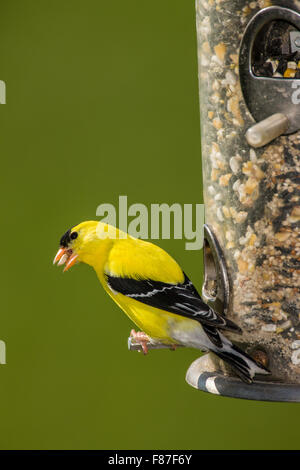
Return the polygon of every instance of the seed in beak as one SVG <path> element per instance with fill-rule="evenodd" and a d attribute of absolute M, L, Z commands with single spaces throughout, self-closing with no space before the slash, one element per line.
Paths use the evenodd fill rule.
<path fill-rule="evenodd" d="M 63 255 L 59 261 L 58 260 L 57 266 L 61 266 L 62 265 L 67 261 L 68 257 L 68 256 L 66 253 L 64 254 Z"/>
<path fill-rule="evenodd" d="M 53 264 L 57 264 L 55 263 L 58 262 L 65 254 L 67 250 L 65 249 L 67 248 L 61 247 L 58 251 L 53 261 Z"/>

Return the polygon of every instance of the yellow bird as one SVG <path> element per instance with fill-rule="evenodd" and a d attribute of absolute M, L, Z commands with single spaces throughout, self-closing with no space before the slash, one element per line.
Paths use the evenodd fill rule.
<path fill-rule="evenodd" d="M 64 271 L 80 261 L 92 266 L 105 290 L 116 303 L 142 331 L 137 333 L 133 329 L 131 334 L 147 354 L 147 342 L 165 343 L 171 346 L 182 345 L 203 350 L 209 350 L 231 365 L 243 380 L 250 383 L 255 374 L 269 374 L 268 370 L 230 342 L 221 331 L 230 330 L 239 333 L 241 329 L 231 321 L 216 312 L 204 302 L 191 282 L 174 259 L 165 251 L 152 243 L 133 237 L 110 225 L 96 221 L 86 221 L 68 230 L 60 239 L 60 247 L 53 262 L 65 266 Z"/>

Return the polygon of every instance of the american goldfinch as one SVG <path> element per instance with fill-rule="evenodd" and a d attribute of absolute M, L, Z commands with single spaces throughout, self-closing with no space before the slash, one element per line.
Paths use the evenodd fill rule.
<path fill-rule="evenodd" d="M 255 374 L 269 374 L 268 370 L 232 343 L 224 336 L 223 331 L 228 330 L 239 333 L 241 329 L 230 320 L 222 316 L 204 303 L 192 283 L 177 263 L 166 251 L 151 243 L 131 236 L 107 224 L 96 221 L 86 221 L 68 230 L 60 239 L 60 247 L 53 262 L 65 266 L 64 271 L 80 261 L 93 267 L 106 292 L 142 331 L 137 333 L 132 329 L 132 334 L 141 345 L 145 353 L 147 353 L 147 342 L 158 342 L 173 346 L 182 345 L 203 350 L 209 350 L 231 365 L 239 376 L 250 384 Z"/>

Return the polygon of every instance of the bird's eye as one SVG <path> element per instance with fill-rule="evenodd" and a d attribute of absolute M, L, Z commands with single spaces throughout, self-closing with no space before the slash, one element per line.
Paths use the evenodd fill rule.
<path fill-rule="evenodd" d="M 76 232 L 72 232 L 70 236 L 71 239 L 73 240 L 77 238 L 78 237 L 78 233 Z"/>

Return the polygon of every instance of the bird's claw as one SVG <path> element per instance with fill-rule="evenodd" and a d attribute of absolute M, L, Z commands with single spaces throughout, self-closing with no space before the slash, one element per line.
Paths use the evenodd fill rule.
<path fill-rule="evenodd" d="M 137 344 L 141 345 L 144 354 L 145 356 L 148 352 L 148 350 L 147 343 L 149 343 L 151 341 L 149 336 L 144 333 L 143 331 L 136 332 L 133 328 L 130 333 L 130 337 L 134 339 Z"/>
<path fill-rule="evenodd" d="M 130 333 L 130 338 L 134 339 L 134 344 L 140 345 L 145 356 L 149 352 L 149 348 L 150 349 L 169 348 L 171 350 L 175 351 L 180 345 L 176 344 L 172 344 L 168 345 L 163 343 L 157 343 L 152 340 L 147 334 L 141 331 L 136 332 L 133 328 Z M 141 353 L 141 350 L 137 351 Z"/>

